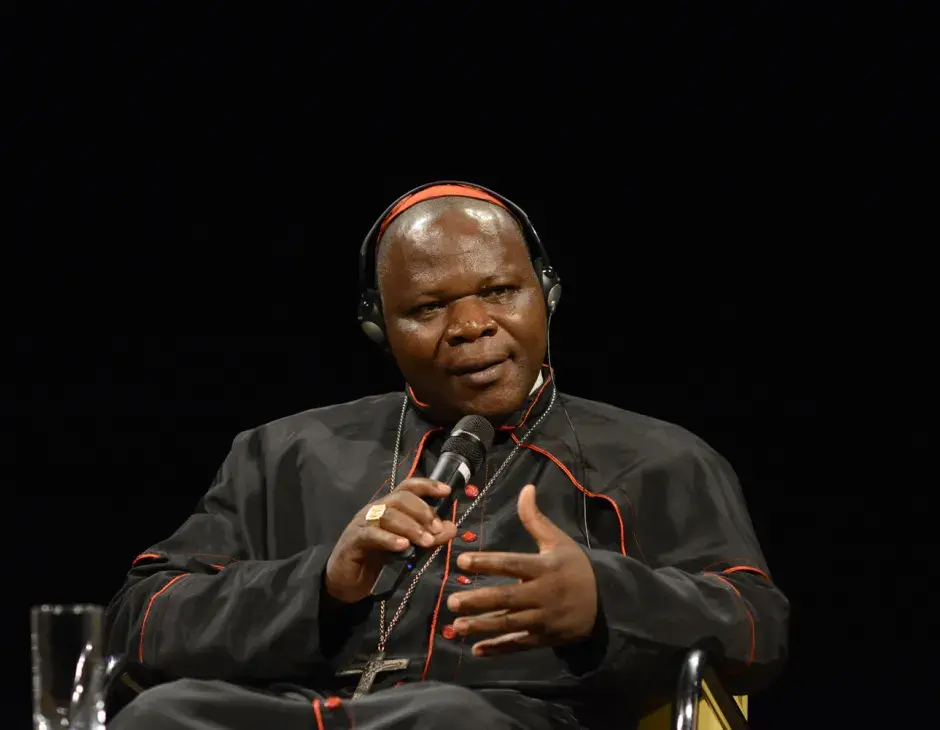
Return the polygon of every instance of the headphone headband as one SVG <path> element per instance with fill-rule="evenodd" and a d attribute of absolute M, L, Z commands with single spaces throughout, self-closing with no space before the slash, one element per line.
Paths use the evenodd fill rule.
<path fill-rule="evenodd" d="M 538 234 L 526 213 L 515 203 L 494 191 L 477 184 L 460 181 L 447 180 L 423 184 L 407 192 L 391 203 L 371 227 L 360 248 L 359 261 L 359 286 L 361 295 L 377 288 L 375 265 L 375 253 L 381 227 L 388 215 L 405 199 L 425 189 L 442 185 L 450 185 L 474 188 L 493 197 L 501 202 L 522 227 L 525 239 L 529 246 L 533 259 L 540 259 L 544 268 L 550 268 L 549 258 Z"/>

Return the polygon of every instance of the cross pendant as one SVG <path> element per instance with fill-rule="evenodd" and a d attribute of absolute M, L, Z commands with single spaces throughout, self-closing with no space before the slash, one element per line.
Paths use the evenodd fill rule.
<path fill-rule="evenodd" d="M 385 651 L 380 651 L 375 654 L 363 665 L 353 666 L 338 672 L 337 676 L 344 676 L 361 675 L 353 695 L 352 699 L 357 699 L 369 693 L 378 674 L 382 672 L 397 671 L 407 668 L 409 664 L 410 659 L 385 659 Z"/>

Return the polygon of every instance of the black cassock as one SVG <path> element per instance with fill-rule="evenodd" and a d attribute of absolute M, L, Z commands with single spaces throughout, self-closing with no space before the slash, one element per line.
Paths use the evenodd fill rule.
<path fill-rule="evenodd" d="M 396 433 L 405 396 L 393 393 L 300 413 L 240 434 L 199 508 L 173 536 L 138 555 L 121 590 L 108 608 L 109 650 L 126 654 L 136 662 L 131 674 L 159 684 L 136 697 L 108 725 L 115 730 L 284 728 L 481 728 L 630 727 L 636 715 L 672 690 L 677 663 L 689 647 L 707 648 L 733 693 L 748 693 L 760 688 L 778 672 L 786 657 L 788 601 L 770 579 L 736 477 L 726 461 L 701 440 L 680 427 L 603 404 L 564 396 L 576 439 L 546 373 L 545 383 L 500 432 L 486 462 L 455 502 L 458 518 L 532 424 L 544 419 L 458 530 L 458 535 L 423 575 L 386 648 L 387 658 L 409 659 L 408 668 L 379 673 L 369 695 L 351 700 L 358 676 L 336 674 L 368 661 L 379 641 L 379 605 L 368 600 L 351 607 L 336 606 L 322 590 L 322 573 L 335 541 L 358 509 L 389 490 Z M 596 574 L 600 612 L 594 636 L 579 645 L 486 658 L 471 655 L 472 638 L 453 637 L 446 597 L 453 592 L 508 581 L 504 578 L 463 575 L 455 561 L 463 551 L 536 551 L 535 543 L 517 519 L 517 494 L 527 482 L 536 484 L 539 509 L 583 546 Z M 430 473 L 448 430 L 429 420 L 412 393 L 407 405 L 397 480 Z M 388 602 L 388 616 L 396 612 L 402 588 Z"/>

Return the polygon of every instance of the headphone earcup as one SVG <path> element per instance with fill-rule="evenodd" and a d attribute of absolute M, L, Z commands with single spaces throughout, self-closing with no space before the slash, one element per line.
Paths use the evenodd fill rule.
<path fill-rule="evenodd" d="M 387 344 L 384 330 L 384 320 L 378 302 L 378 298 L 375 292 L 370 291 L 360 299 L 358 319 L 362 330 L 367 337 L 377 345 L 383 347 Z"/>
<path fill-rule="evenodd" d="M 562 289 L 559 277 L 551 266 L 543 267 L 541 258 L 534 260 L 533 265 L 540 283 L 548 314 L 552 315 L 557 307 L 561 297 Z"/>

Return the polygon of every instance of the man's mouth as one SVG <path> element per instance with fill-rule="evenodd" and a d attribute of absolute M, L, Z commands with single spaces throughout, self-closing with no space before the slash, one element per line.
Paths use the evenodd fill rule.
<path fill-rule="evenodd" d="M 500 364 L 506 361 L 508 357 L 504 355 L 495 356 L 476 358 L 463 360 L 458 364 L 449 368 L 449 372 L 454 375 L 467 375 L 482 372 Z"/>

